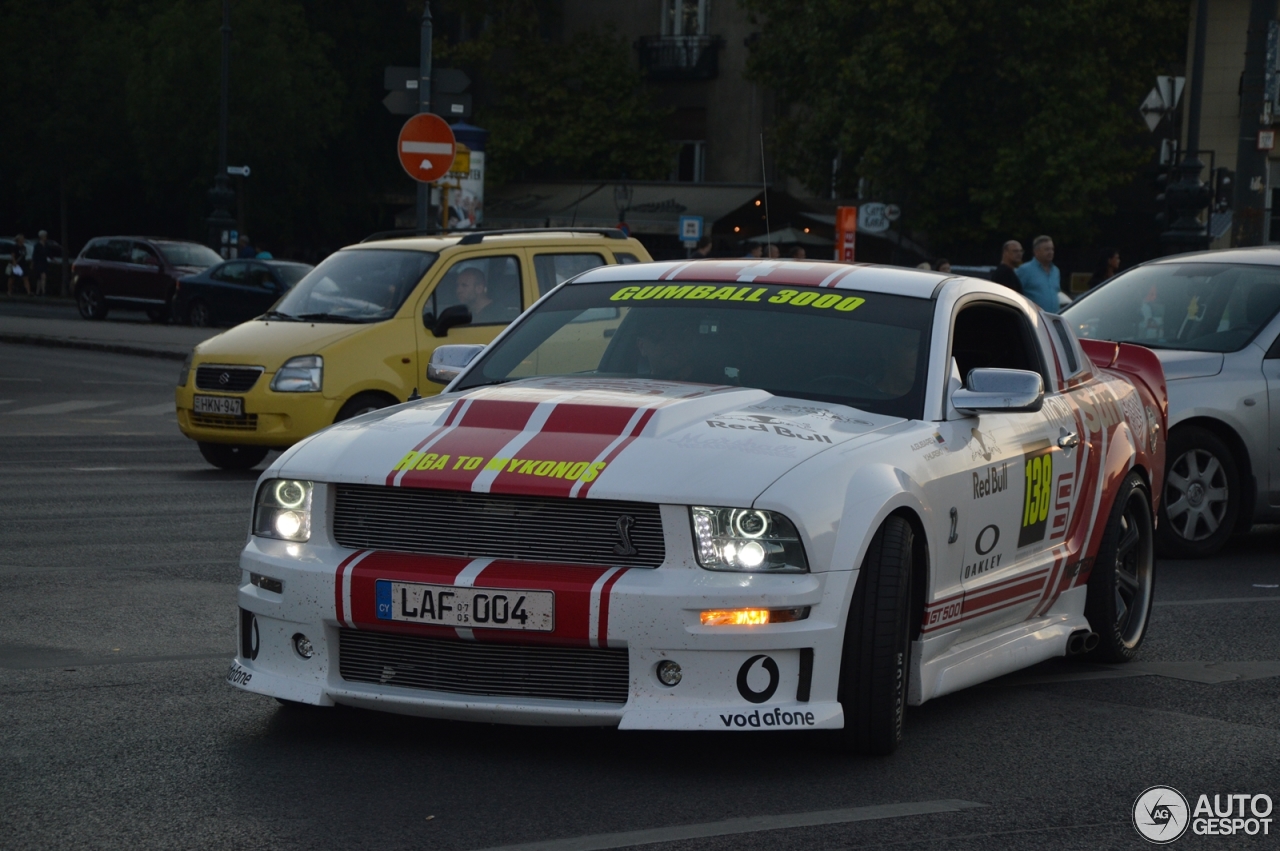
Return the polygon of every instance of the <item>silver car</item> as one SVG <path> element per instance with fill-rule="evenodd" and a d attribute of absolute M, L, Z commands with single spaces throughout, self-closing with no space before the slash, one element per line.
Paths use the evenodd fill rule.
<path fill-rule="evenodd" d="M 1081 297 L 1063 311 L 1081 337 L 1138 343 L 1154 350 L 1164 366 L 1169 398 L 1165 491 L 1161 504 L 1157 540 L 1162 556 L 1204 557 L 1215 553 L 1232 533 L 1246 530 L 1254 523 L 1280 520 L 1280 317 L 1280 249 L 1247 248 L 1189 254 L 1155 260 L 1127 271 Z"/>

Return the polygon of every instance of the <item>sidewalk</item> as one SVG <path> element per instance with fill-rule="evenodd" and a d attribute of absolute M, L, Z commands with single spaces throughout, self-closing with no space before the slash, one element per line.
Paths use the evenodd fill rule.
<path fill-rule="evenodd" d="M 220 333 L 222 329 L 161 325 L 144 322 L 91 321 L 80 319 L 55 319 L 24 316 L 0 315 L 0 342 L 84 349 L 171 359 L 180 361 L 185 359 L 195 345 Z"/>

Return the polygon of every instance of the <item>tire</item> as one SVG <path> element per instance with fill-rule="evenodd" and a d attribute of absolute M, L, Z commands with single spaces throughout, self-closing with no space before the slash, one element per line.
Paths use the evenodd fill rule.
<path fill-rule="evenodd" d="M 79 288 L 76 293 L 76 300 L 77 308 L 82 318 L 89 320 L 101 320 L 105 318 L 108 311 L 103 294 L 98 286 L 92 283 L 86 283 Z"/>
<path fill-rule="evenodd" d="M 1224 441 L 1206 429 L 1189 426 L 1174 430 L 1167 444 L 1165 480 L 1156 541 L 1160 556 L 1176 558 L 1204 558 L 1213 555 L 1225 544 L 1237 525 L 1242 495 L 1242 486 L 1234 455 Z"/>
<path fill-rule="evenodd" d="M 206 302 L 200 299 L 197 299 L 192 302 L 187 311 L 187 323 L 194 327 L 209 327 L 211 324 L 211 312 Z"/>
<path fill-rule="evenodd" d="M 147 318 L 154 323 L 162 324 L 167 322 L 170 315 L 170 310 L 168 306 L 158 307 L 148 308 L 146 311 Z"/>
<path fill-rule="evenodd" d="M 269 451 L 267 447 L 248 445 L 226 444 L 213 443 L 200 441 L 198 445 L 200 452 L 207 462 L 216 467 L 228 470 L 246 470 L 255 466 L 265 458 Z"/>
<path fill-rule="evenodd" d="M 373 392 L 366 392 L 355 395 L 344 404 L 336 416 L 334 422 L 340 422 L 376 410 L 384 408 L 397 403 L 394 399 L 381 393 Z"/>
<path fill-rule="evenodd" d="M 1100 641 L 1088 657 L 1090 661 L 1127 662 L 1134 658 L 1145 636 L 1152 606 L 1155 578 L 1154 521 L 1149 495 L 1141 477 L 1132 471 L 1121 484 L 1104 533 L 1096 560 L 1088 581 L 1085 615 Z"/>
<path fill-rule="evenodd" d="M 902 738 L 912 626 L 910 611 L 914 533 L 908 521 L 896 516 L 888 518 L 875 534 L 861 568 L 848 614 L 837 696 L 844 709 L 845 726 L 839 737 L 844 748 L 857 754 L 888 755 L 896 749 Z"/>

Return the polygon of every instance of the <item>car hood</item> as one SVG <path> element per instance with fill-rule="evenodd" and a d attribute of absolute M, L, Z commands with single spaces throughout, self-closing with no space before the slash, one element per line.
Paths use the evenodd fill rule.
<path fill-rule="evenodd" d="M 1225 357 L 1222 353 L 1162 349 L 1153 349 L 1161 363 L 1166 380 L 1173 380 L 1214 376 L 1221 371 Z"/>
<path fill-rule="evenodd" d="M 249 364 L 262 366 L 271 373 L 291 357 L 321 353 L 325 347 L 373 327 L 369 325 L 346 325 L 304 322 L 250 320 L 202 342 L 194 348 L 198 361 L 232 364 Z"/>
<path fill-rule="evenodd" d="M 399 405 L 334 425 L 285 453 L 274 466 L 283 476 L 320 481 L 513 494 L 739 506 L 748 505 L 782 474 L 819 454 L 902 421 L 836 404 L 780 397 L 761 390 L 650 381 L 536 378 Z"/>

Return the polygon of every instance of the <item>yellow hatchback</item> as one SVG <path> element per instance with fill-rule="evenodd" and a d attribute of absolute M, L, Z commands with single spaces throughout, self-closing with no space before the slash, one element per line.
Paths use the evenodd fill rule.
<path fill-rule="evenodd" d="M 432 351 L 441 344 L 487 344 L 528 306 L 566 279 L 600 265 L 650 261 L 642 244 L 617 230 L 537 230 L 405 238 L 362 243 L 335 252 L 297 283 L 269 312 L 197 345 L 184 367 L 176 393 L 177 419 L 182 433 L 196 441 L 207 462 L 225 469 L 246 469 L 259 463 L 271 449 L 282 449 L 335 422 L 407 400 L 415 392 L 426 397 L 444 388 L 425 377 Z"/>

